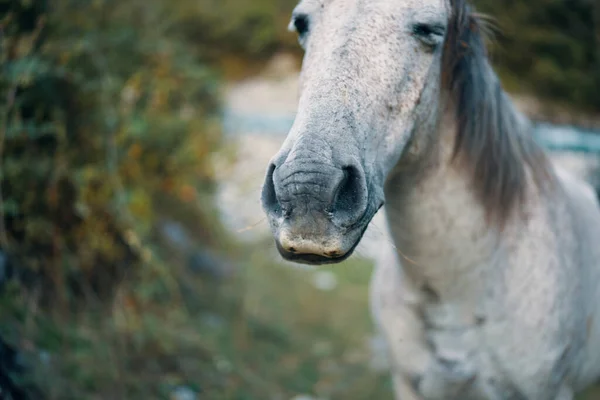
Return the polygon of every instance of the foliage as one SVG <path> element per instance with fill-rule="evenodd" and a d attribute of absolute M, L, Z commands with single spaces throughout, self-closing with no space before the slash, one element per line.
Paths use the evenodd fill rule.
<path fill-rule="evenodd" d="M 2 24 L 6 27 L 2 45 L 2 130 L 2 177 L 4 226 L 1 233 L 3 250 L 9 250 L 22 270 L 35 271 L 35 277 L 44 277 L 43 284 L 52 286 L 54 295 L 66 296 L 68 289 L 91 290 L 98 296 L 125 272 L 152 258 L 146 243 L 152 230 L 160 196 L 174 199 L 182 204 L 200 202 L 199 194 L 210 189 L 212 177 L 209 155 L 216 149 L 219 139 L 216 124 L 209 122 L 217 107 L 216 87 L 213 74 L 201 61 L 192 43 L 183 41 L 169 32 L 178 22 L 171 14 L 168 2 L 98 0 L 91 2 L 53 0 L 51 11 L 46 13 L 44 0 L 32 1 L 9 2 Z"/>
<path fill-rule="evenodd" d="M 263 58 L 272 55 L 275 51 L 288 48 L 297 49 L 295 36 L 286 31 L 293 8 L 297 2 L 296 0 L 259 0 L 251 1 L 229 0 L 200 0 L 186 3 L 187 7 L 181 9 L 184 14 L 182 30 L 188 35 L 195 38 L 202 47 L 214 58 L 220 58 L 227 57 L 233 54 L 246 58 Z"/>
<path fill-rule="evenodd" d="M 573 106 L 586 108 L 600 112 L 600 3 L 588 0 L 537 0 L 525 2 L 517 0 L 498 1 L 490 0 L 475 0 L 481 10 L 494 18 L 500 30 L 492 47 L 495 62 L 511 89 L 531 92 L 542 98 L 555 100 Z"/>
<path fill-rule="evenodd" d="M 0 157 L 2 174 L 0 184 L 0 246 L 3 254 L 10 254 L 12 279 L 10 286 L 2 279 L 2 337 L 36 357 L 30 364 L 35 372 L 42 366 L 37 357 L 42 349 L 59 362 L 56 370 L 44 371 L 34 379 L 48 398 L 89 398 L 99 392 L 115 394 L 138 390 L 144 379 L 119 379 L 122 368 L 138 367 L 168 352 L 161 344 L 181 332 L 158 329 L 162 321 L 180 322 L 185 308 L 178 302 L 166 250 L 155 233 L 160 218 L 184 218 L 199 242 L 209 245 L 220 237 L 218 225 L 214 224 L 211 195 L 214 184 L 211 155 L 220 148 L 218 80 L 195 43 L 178 34 L 177 2 L 161 0 L 98 0 L 81 2 L 77 0 L 1 0 L 0 5 L 0 89 Z M 124 346 L 134 349 L 124 365 L 116 361 Z M 145 369 L 147 379 L 156 379 L 152 372 Z"/>

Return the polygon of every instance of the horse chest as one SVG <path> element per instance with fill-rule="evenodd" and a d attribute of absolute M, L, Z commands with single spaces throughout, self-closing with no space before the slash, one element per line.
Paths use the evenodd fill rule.
<path fill-rule="evenodd" d="M 495 346 L 486 339 L 484 332 L 486 320 L 483 302 L 471 301 L 471 297 L 467 296 L 451 300 L 436 297 L 429 288 L 425 288 L 417 284 L 405 273 L 404 269 L 392 263 L 378 265 L 374 278 L 372 290 L 374 312 L 387 339 L 394 362 L 408 369 L 415 368 L 418 376 L 424 377 L 427 364 L 424 360 L 432 357 L 451 370 L 451 375 L 475 373 L 478 382 L 494 381 L 504 386 L 504 379 L 499 373 L 488 346 Z M 414 311 L 415 321 L 406 316 Z M 432 378 L 438 383 L 437 378 Z"/>

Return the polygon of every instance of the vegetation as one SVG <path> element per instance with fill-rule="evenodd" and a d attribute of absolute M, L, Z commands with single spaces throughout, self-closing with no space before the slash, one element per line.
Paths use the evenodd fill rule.
<path fill-rule="evenodd" d="M 169 320 L 182 320 L 176 308 L 177 298 L 167 252 L 156 234 L 159 221 L 165 218 L 184 219 L 199 241 L 207 246 L 222 241 L 212 208 L 211 194 L 214 184 L 211 156 L 220 146 L 217 79 L 195 44 L 178 30 L 177 2 L 157 0 L 100 0 L 85 2 L 66 0 L 4 1 L 0 2 L 1 52 L 0 154 L 1 158 L 0 241 L 3 256 L 9 255 L 10 266 L 3 264 L 0 277 L 12 276 L 11 282 L 2 281 L 2 338 L 35 356 L 44 348 L 58 364 L 41 376 L 56 379 L 36 382 L 50 398 L 88 398 L 93 393 L 126 393 L 142 382 L 118 377 L 120 364 L 109 358 L 120 355 L 119 346 L 134 348 L 138 363 L 145 364 L 150 357 L 163 355 L 151 345 L 166 338 L 166 331 L 147 328 L 169 315 Z"/>
<path fill-rule="evenodd" d="M 49 399 L 173 399 L 178 390 L 186 389 L 205 399 L 288 400 L 300 395 L 310 395 L 320 399 L 391 399 L 391 383 L 387 374 L 369 370 L 370 357 L 368 343 L 371 328 L 368 307 L 367 281 L 371 268 L 356 261 L 334 271 L 339 283 L 336 289 L 327 292 L 317 289 L 314 284 L 317 272 L 290 269 L 274 263 L 261 248 L 244 249 L 244 258 L 250 267 L 232 280 L 221 284 L 191 273 L 178 263 L 173 263 L 169 276 L 173 278 L 173 286 L 157 287 L 157 278 L 149 274 L 124 286 L 108 310 L 89 309 L 78 315 L 63 313 L 59 316 L 32 310 L 26 296 L 16 296 L 14 291 L 6 292 L 0 309 L 1 333 L 27 348 L 28 362 L 33 368 L 34 380 Z"/>
<path fill-rule="evenodd" d="M 480 10 L 494 17 L 501 32 L 497 35 L 494 48 L 494 60 L 510 89 L 529 92 L 541 98 L 559 101 L 572 107 L 583 107 L 591 111 L 600 112 L 600 3 L 590 0 L 541 0 L 529 1 L 509 0 L 501 2 L 490 0 L 475 0 Z"/>
<path fill-rule="evenodd" d="M 3 122 L 3 209 L 5 225 L 0 237 L 17 264 L 42 276 L 45 289 L 51 286 L 53 295 L 64 296 L 66 286 L 89 282 L 96 295 L 123 271 L 134 271 L 139 263 L 151 258 L 152 250 L 144 247 L 163 199 L 188 204 L 202 201 L 197 192 L 208 193 L 211 185 L 210 155 L 219 143 L 217 124 L 210 120 L 217 110 L 216 86 L 212 72 L 203 64 L 194 47 L 170 33 L 173 26 L 166 3 L 141 1 L 122 2 L 101 0 L 82 6 L 80 2 L 56 0 L 50 13 L 43 12 L 41 1 L 15 3 L 3 19 L 6 29 L 2 52 Z"/>

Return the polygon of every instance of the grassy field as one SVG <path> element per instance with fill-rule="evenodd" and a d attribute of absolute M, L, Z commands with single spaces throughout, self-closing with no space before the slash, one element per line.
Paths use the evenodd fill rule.
<path fill-rule="evenodd" d="M 306 270 L 279 264 L 265 254 L 271 243 L 264 243 L 243 250 L 233 257 L 238 273 L 229 281 L 220 283 L 192 274 L 176 264 L 168 271 L 149 271 L 132 287 L 125 288 L 110 309 L 100 308 L 80 314 L 63 310 L 52 317 L 23 306 L 27 299 L 8 291 L 2 304 L 14 304 L 0 310 L 1 334 L 27 349 L 27 359 L 35 368 L 35 381 L 42 386 L 50 399 L 174 399 L 174 393 L 182 388 L 194 392 L 202 399 L 262 400 L 271 399 L 302 399 L 301 394 L 316 399 L 392 399 L 391 384 L 386 374 L 373 371 L 369 367 L 371 357 L 368 344 L 371 333 L 371 322 L 367 305 L 367 286 L 372 266 L 356 259 L 326 270 L 333 275 L 323 275 L 323 270 Z"/>

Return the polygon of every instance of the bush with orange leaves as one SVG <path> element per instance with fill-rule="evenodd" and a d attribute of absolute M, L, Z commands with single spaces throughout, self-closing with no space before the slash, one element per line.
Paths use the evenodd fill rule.
<path fill-rule="evenodd" d="M 198 221 L 210 214 L 209 193 L 214 183 L 209 158 L 219 148 L 218 101 L 216 77 L 203 61 L 203 55 L 195 42 L 180 33 L 177 1 L 152 0 L 75 2 L 67 0 L 55 0 L 49 6 L 45 0 L 1 3 L 1 67 L 0 86 L 2 90 L 0 141 L 2 173 L 0 247 L 11 256 L 14 275 L 54 303 L 79 298 L 83 294 L 104 297 L 112 293 L 116 283 L 125 275 L 158 255 L 151 238 L 156 216 L 165 212 L 163 205 L 188 207 Z"/>

